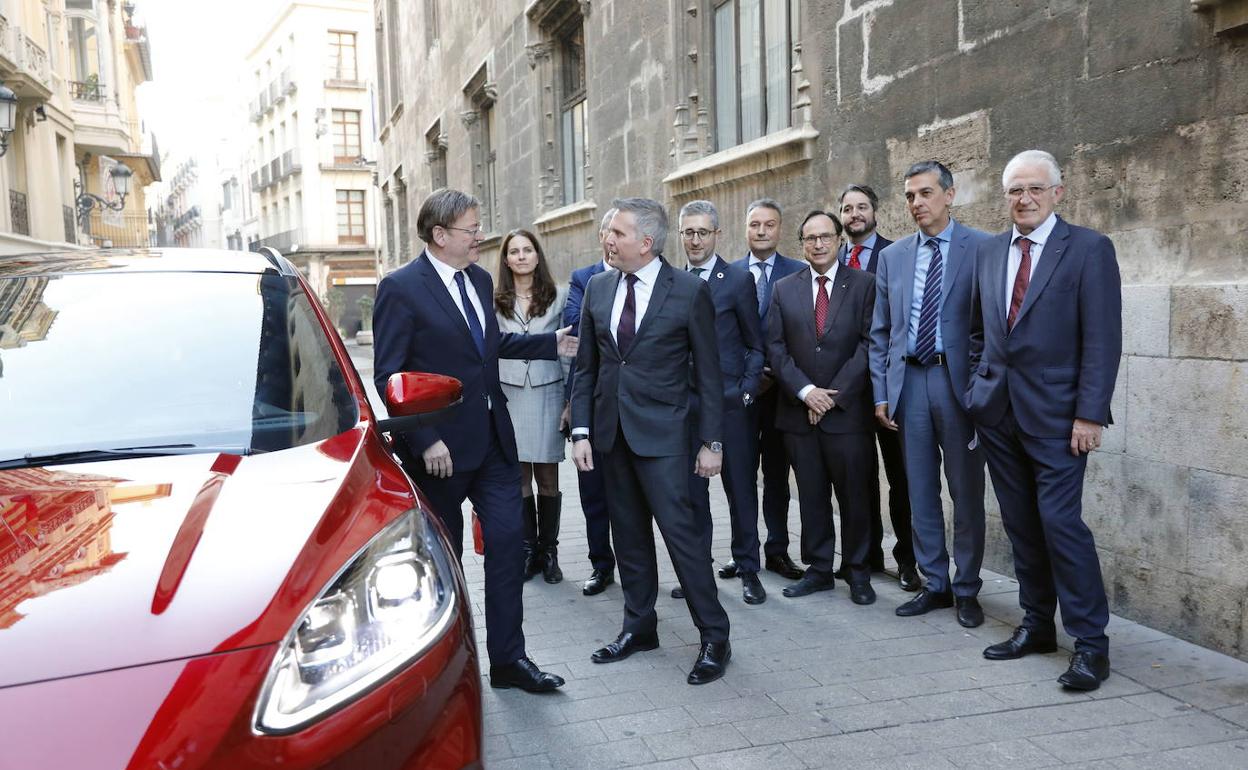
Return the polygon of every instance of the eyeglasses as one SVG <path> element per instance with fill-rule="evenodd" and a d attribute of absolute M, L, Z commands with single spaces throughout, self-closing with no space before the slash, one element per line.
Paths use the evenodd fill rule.
<path fill-rule="evenodd" d="M 815 234 L 800 238 L 803 243 L 809 246 L 814 246 L 817 244 L 830 244 L 837 240 L 838 236 L 831 234 Z"/>
<path fill-rule="evenodd" d="M 1006 197 L 1015 201 L 1020 200 L 1025 192 L 1033 199 L 1037 198 L 1042 194 L 1048 190 L 1058 186 L 1059 185 L 1031 185 L 1024 187 L 1012 187 L 1006 191 Z"/>
<path fill-rule="evenodd" d="M 693 240 L 696 238 L 700 240 L 704 240 L 713 233 L 718 232 L 718 230 L 696 229 L 687 229 L 680 232 L 682 237 L 687 240 Z"/>
<path fill-rule="evenodd" d="M 470 229 L 455 227 L 447 225 L 443 225 L 442 227 L 447 230 L 454 230 L 464 232 L 469 234 L 474 238 L 481 233 L 482 227 L 480 224 Z"/>

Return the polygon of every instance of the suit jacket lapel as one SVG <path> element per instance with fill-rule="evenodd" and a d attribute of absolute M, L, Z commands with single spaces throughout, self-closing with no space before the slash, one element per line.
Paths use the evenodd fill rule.
<path fill-rule="evenodd" d="M 1039 256 L 1039 261 L 1034 270 L 1015 324 L 1016 325 L 1034 304 L 1039 294 L 1045 289 L 1066 249 L 1070 233 L 1069 227 L 1059 217 Z"/>
<path fill-rule="evenodd" d="M 673 273 L 674 269 L 665 262 L 661 266 L 652 289 L 646 311 L 640 322 L 633 345 L 635 345 L 645 332 L 652 324 L 652 320 L 657 314 L 670 291 L 674 281 Z"/>
<path fill-rule="evenodd" d="M 620 353 L 615 336 L 615 329 L 611 327 L 612 314 L 615 297 L 618 292 L 623 273 L 617 270 L 613 276 L 614 280 L 599 281 L 602 285 L 611 285 L 611 290 L 602 292 L 603 296 L 596 298 L 598 314 L 602 320 L 601 325 L 607 327 L 607 336 L 616 357 L 620 358 Z"/>
<path fill-rule="evenodd" d="M 913 300 L 917 254 L 919 239 L 917 235 L 910 235 L 904 242 L 905 246 L 903 250 L 904 260 L 899 276 L 902 282 L 902 309 L 908 326 Z"/>
<path fill-rule="evenodd" d="M 493 310 L 492 288 L 489 275 L 484 269 L 474 265 L 467 270 L 482 307 L 485 322 L 483 326 L 485 347 L 489 350 L 492 340 L 497 340 L 499 332 L 497 324 L 497 315 Z"/>
<path fill-rule="evenodd" d="M 451 298 L 449 291 L 431 262 L 431 258 L 426 251 L 418 259 L 417 263 L 419 272 L 425 283 L 427 290 L 433 297 L 453 324 L 459 329 L 472 352 L 477 352 L 476 345 L 464 316 Z"/>
<path fill-rule="evenodd" d="M 1006 284 L 1008 273 L 1009 248 L 1011 233 L 1007 232 L 996 239 L 994 252 L 995 258 L 989 268 L 988 283 L 990 287 L 990 316 L 1004 328 L 1005 321 L 1008 308 L 1005 303 Z"/>
<path fill-rule="evenodd" d="M 942 280 L 941 303 L 940 309 L 943 313 L 944 306 L 952 292 L 950 291 L 964 265 L 967 261 L 966 244 L 969 234 L 966 229 L 956 224 L 950 240 L 949 252 L 946 256 Z"/>

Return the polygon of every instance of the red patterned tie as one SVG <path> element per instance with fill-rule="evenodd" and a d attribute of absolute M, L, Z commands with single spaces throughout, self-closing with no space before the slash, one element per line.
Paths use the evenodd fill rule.
<path fill-rule="evenodd" d="M 815 302 L 815 314 L 816 336 L 820 337 L 822 336 L 828 313 L 829 299 L 826 287 L 828 280 L 828 276 L 817 276 L 818 290 Z"/>
<path fill-rule="evenodd" d="M 1007 329 L 1012 330 L 1020 311 L 1030 282 L 1031 262 L 1030 252 L 1032 243 L 1028 238 L 1019 238 L 1018 243 L 1021 253 L 1021 259 L 1012 290 L 1010 309 L 1007 316 Z"/>
<path fill-rule="evenodd" d="M 859 256 L 863 249 L 863 244 L 855 244 L 851 252 L 847 264 L 849 268 L 861 270 L 861 267 Z"/>

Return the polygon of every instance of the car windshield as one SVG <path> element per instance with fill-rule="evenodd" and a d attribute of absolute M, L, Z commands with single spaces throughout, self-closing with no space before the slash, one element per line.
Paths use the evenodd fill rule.
<path fill-rule="evenodd" d="M 217 451 L 239 453 L 277 450 L 324 439 L 348 429 L 358 421 L 357 406 L 307 296 L 296 280 L 272 273 L 86 272 L 52 276 L 0 277 L 0 463 L 77 454 Z"/>

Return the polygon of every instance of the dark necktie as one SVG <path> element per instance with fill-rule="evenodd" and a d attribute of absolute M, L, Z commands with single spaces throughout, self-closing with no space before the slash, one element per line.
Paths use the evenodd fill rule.
<path fill-rule="evenodd" d="M 939 314 L 942 285 L 943 264 L 938 239 L 932 238 L 927 243 L 932 252 L 925 283 L 916 338 L 916 347 L 915 354 L 921 363 L 929 364 L 936 352 L 936 330 Z"/>
<path fill-rule="evenodd" d="M 827 317 L 829 306 L 829 299 L 826 287 L 829 280 L 827 276 L 817 276 L 818 287 L 817 294 L 815 301 L 815 318 L 816 336 L 817 338 L 822 336 Z"/>
<path fill-rule="evenodd" d="M 862 244 L 855 244 L 848 259 L 847 266 L 853 269 L 862 269 L 859 257 L 863 249 Z"/>
<path fill-rule="evenodd" d="M 624 276 L 627 283 L 627 291 L 623 307 L 616 331 L 617 346 L 622 356 L 626 355 L 636 335 L 636 302 L 634 286 L 638 279 L 636 275 L 631 273 Z"/>
<path fill-rule="evenodd" d="M 690 267 L 689 270 L 694 276 L 701 278 L 702 273 L 706 272 L 706 268 L 698 267 Z"/>
<path fill-rule="evenodd" d="M 759 308 L 759 313 L 761 318 L 766 313 L 767 309 L 768 291 L 768 265 L 764 262 L 759 262 L 754 265 L 757 269 L 758 277 L 756 283 L 756 296 Z"/>
<path fill-rule="evenodd" d="M 1031 251 L 1032 242 L 1026 238 L 1019 238 L 1018 243 L 1021 253 L 1021 259 L 1012 290 L 1010 307 L 1007 318 L 1007 329 L 1012 330 L 1021 309 L 1030 282 L 1031 262 Z"/>
<path fill-rule="evenodd" d="M 464 271 L 457 271 L 455 276 L 463 306 L 463 310 L 474 342 L 480 355 L 484 358 L 485 352 L 484 335 L 482 326 L 474 307 L 470 301 L 466 288 Z"/>

